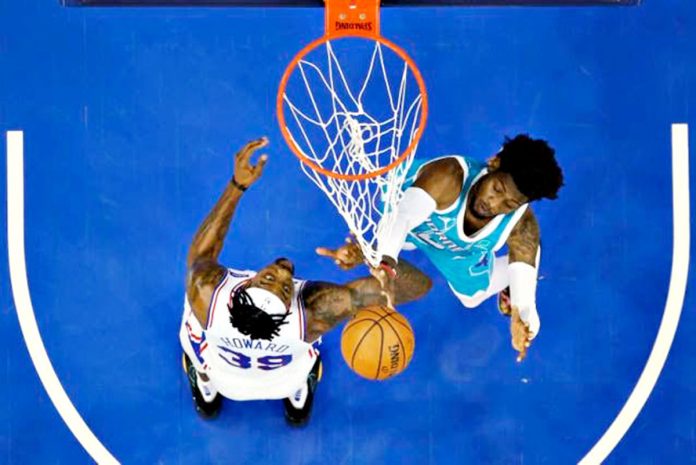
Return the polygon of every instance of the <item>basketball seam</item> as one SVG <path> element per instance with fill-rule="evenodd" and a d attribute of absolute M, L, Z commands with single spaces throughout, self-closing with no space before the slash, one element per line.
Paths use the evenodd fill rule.
<path fill-rule="evenodd" d="M 360 346 L 365 338 L 376 325 L 380 328 L 382 339 L 380 346 L 380 348 L 383 344 L 384 333 L 382 329 L 378 324 L 384 319 L 393 313 L 397 312 L 390 312 L 383 316 L 380 316 L 380 320 L 374 320 L 367 318 L 361 318 L 357 321 L 365 321 L 363 320 L 373 321 L 373 324 L 365 331 L 353 350 L 351 361 L 350 365 L 351 369 L 355 370 L 354 365 L 354 360 Z M 380 353 L 378 363 L 378 374 L 376 378 L 378 381 L 379 377 L 379 368 L 381 365 L 382 354 L 380 349 Z M 349 324 L 356 322 L 356 320 L 352 320 Z M 367 310 L 365 309 L 360 311 Z"/>
<path fill-rule="evenodd" d="M 405 346 L 399 334 L 389 320 L 385 322 L 390 326 L 399 342 L 400 346 L 401 345 L 403 357 L 402 358 L 402 364 L 400 372 L 404 370 L 406 365 L 406 353 Z M 392 312 L 395 313 L 397 312 Z"/>
<path fill-rule="evenodd" d="M 395 319 L 394 321 L 404 327 L 412 331 L 412 327 L 403 322 L 398 320 L 399 319 Z M 367 309 L 362 309 L 361 312 L 370 312 L 378 316 L 379 317 L 383 317 L 379 313 L 373 310 L 366 308 Z M 396 314 L 402 316 L 404 316 L 403 315 L 396 311 L 392 311 L 387 314 L 388 315 Z"/>
<path fill-rule="evenodd" d="M 366 336 L 367 336 L 374 326 L 378 324 L 380 320 L 374 320 L 366 318 L 361 318 L 359 321 L 353 320 L 348 324 L 356 323 L 365 320 L 374 322 L 370 327 L 365 330 L 362 336 L 355 346 L 352 353 L 350 367 L 354 370 L 354 361 L 357 351 L 358 353 L 359 348 Z"/>

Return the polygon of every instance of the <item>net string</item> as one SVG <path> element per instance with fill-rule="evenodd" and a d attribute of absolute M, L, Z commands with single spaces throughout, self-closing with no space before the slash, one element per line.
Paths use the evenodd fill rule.
<path fill-rule="evenodd" d="M 396 91 L 392 90 L 381 44 L 376 41 L 370 57 L 368 68 L 356 94 L 352 91 L 345 73 L 330 41 L 325 42 L 327 73 L 316 64 L 304 58 L 298 62 L 298 70 L 310 104 L 303 108 L 293 102 L 286 91 L 282 97 L 299 132 L 288 130 L 291 140 L 306 158 L 325 169 L 348 175 L 359 175 L 374 171 L 393 162 L 413 140 L 417 132 L 422 102 L 420 91 L 407 105 L 409 68 L 405 61 L 398 74 L 400 81 Z M 415 146 L 402 162 L 386 173 L 363 180 L 347 180 L 326 176 L 302 162 L 302 168 L 306 175 L 325 193 L 343 218 L 362 250 L 367 262 L 376 267 L 381 259 L 376 252 L 377 238 L 392 225 L 396 207 L 402 196 L 401 188 L 416 151 Z M 363 101 L 366 97 L 368 86 L 373 78 L 382 79 L 390 113 L 381 119 L 367 112 Z M 325 118 L 322 114 L 309 76 L 310 72 L 319 79 L 319 90 L 329 91 L 331 113 Z M 318 128 L 321 135 L 314 140 L 305 126 Z"/>

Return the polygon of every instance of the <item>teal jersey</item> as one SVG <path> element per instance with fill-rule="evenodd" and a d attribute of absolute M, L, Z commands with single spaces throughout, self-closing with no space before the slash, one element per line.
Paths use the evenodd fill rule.
<path fill-rule="evenodd" d="M 464 218 L 468 195 L 474 183 L 488 172 L 485 163 L 467 157 L 453 156 L 460 163 L 464 172 L 462 189 L 458 198 L 451 206 L 444 210 L 437 210 L 424 222 L 410 232 L 406 241 L 425 253 L 447 280 L 452 288 L 458 293 L 471 297 L 480 291 L 484 291 L 488 288 L 493 269 L 494 255 L 505 243 L 511 231 L 526 210 L 527 203 L 510 213 L 496 216 L 485 226 L 471 236 L 467 236 L 464 231 Z M 414 160 L 402 188 L 407 189 L 415 180 L 421 168 L 434 160 Z"/>

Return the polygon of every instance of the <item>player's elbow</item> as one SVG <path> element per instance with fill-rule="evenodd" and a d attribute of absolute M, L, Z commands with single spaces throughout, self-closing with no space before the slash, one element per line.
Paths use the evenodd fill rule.
<path fill-rule="evenodd" d="M 422 284 L 422 288 L 421 292 L 420 297 L 422 297 L 428 293 L 431 289 L 433 285 L 433 283 L 431 279 L 427 276 L 425 276 Z"/>
<path fill-rule="evenodd" d="M 433 283 L 431 279 L 427 276 L 423 275 L 421 279 L 418 283 L 412 284 L 409 294 L 410 294 L 410 300 L 417 300 L 422 298 L 432 289 Z"/>
<path fill-rule="evenodd" d="M 202 258 L 203 255 L 197 247 L 191 247 L 187 253 L 187 257 L 186 264 L 189 271 L 195 268 L 197 261 Z"/>

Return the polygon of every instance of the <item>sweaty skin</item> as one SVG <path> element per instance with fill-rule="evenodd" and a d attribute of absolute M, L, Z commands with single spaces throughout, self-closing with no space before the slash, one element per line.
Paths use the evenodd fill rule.
<path fill-rule="evenodd" d="M 219 263 L 218 259 L 234 213 L 244 191 L 259 179 L 267 159 L 266 155 L 260 156 L 256 165 L 252 165 L 251 158 L 255 151 L 266 146 L 268 142 L 266 138 L 261 138 L 249 143 L 236 154 L 234 174 L 217 202 L 198 229 L 188 252 L 186 290 L 193 313 L 204 328 L 207 323 L 207 313 L 214 290 L 227 273 L 227 269 Z M 369 305 L 386 303 L 386 298 L 382 295 L 380 283 L 374 277 L 364 277 L 342 285 L 325 282 L 307 282 L 302 294 L 305 304 L 308 331 L 304 339 L 308 342 L 312 342 L 363 307 Z M 294 288 L 293 281 L 294 265 L 287 258 L 279 258 L 259 271 L 250 281 L 251 286 L 263 288 L 277 295 L 289 309 Z M 397 302 L 406 302 L 420 298 L 431 288 L 431 282 L 428 277 L 404 260 L 399 266 L 399 278 L 395 284 Z M 322 249 L 339 263 L 348 264 L 349 258 L 362 260 L 362 255 L 355 244 L 349 243 L 335 250 Z"/>

